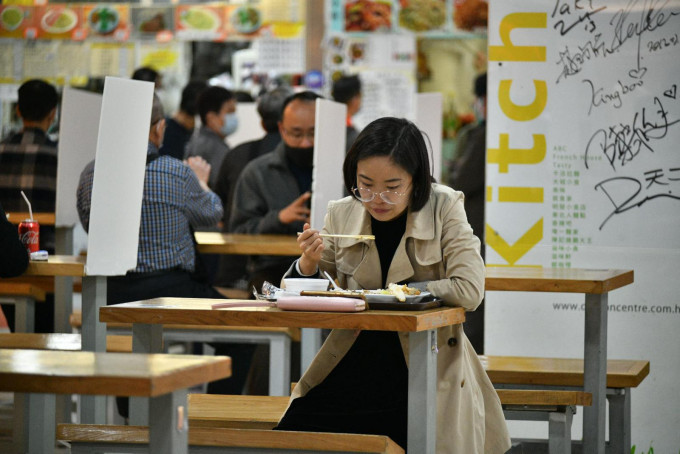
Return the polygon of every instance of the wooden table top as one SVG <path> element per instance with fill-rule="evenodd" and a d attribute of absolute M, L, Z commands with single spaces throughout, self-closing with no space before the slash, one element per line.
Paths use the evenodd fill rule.
<path fill-rule="evenodd" d="M 0 349 L 0 391 L 24 392 L 97 394 L 154 397 L 180 389 L 231 376 L 231 358 L 223 356 L 207 356 L 156 354 L 112 353 L 72 351 L 18 350 Z"/>
<path fill-rule="evenodd" d="M 539 268 L 527 267 L 486 267 L 486 291 L 516 291 L 537 292 L 580 293 L 603 294 L 634 282 L 634 270 L 590 269 Z"/>
<path fill-rule="evenodd" d="M 23 275 L 32 276 L 85 276 L 85 268 L 86 256 L 55 255 L 50 255 L 47 261 L 30 261 L 29 266 Z"/>
<path fill-rule="evenodd" d="M 56 217 L 55 213 L 51 212 L 42 212 L 40 213 L 33 213 L 33 219 L 41 225 L 54 226 L 56 221 Z M 29 212 L 18 212 L 6 212 L 8 220 L 13 224 L 17 225 L 21 222 L 31 217 Z"/>
<path fill-rule="evenodd" d="M 128 323 L 206 325 L 319 328 L 336 329 L 357 329 L 414 332 L 434 329 L 445 326 L 463 323 L 465 319 L 464 310 L 460 308 L 445 307 L 422 311 L 390 311 L 372 310 L 354 313 L 283 311 L 275 308 L 261 307 L 249 307 L 212 309 L 211 304 L 224 300 L 177 298 L 159 298 L 144 301 L 111 305 L 100 308 L 99 320 L 104 323 L 117 322 Z"/>
<path fill-rule="evenodd" d="M 198 249 L 200 253 L 218 254 L 261 255 L 299 256 L 301 252 L 294 236 L 266 234 L 259 235 L 251 234 L 237 234 L 214 232 L 196 232 L 195 237 L 198 245 Z"/>

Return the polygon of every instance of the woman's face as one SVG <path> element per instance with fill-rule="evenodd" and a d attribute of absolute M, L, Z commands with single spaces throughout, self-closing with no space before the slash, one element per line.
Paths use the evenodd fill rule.
<path fill-rule="evenodd" d="M 357 164 L 357 187 L 363 189 L 364 193 L 370 194 L 369 189 L 376 195 L 370 202 L 362 202 L 364 206 L 375 219 L 381 221 L 387 221 L 395 219 L 407 209 L 410 199 L 412 188 L 412 176 L 404 169 L 395 163 L 387 156 L 375 156 L 360 160 Z M 379 194 L 385 191 L 392 193 L 386 195 L 389 199 L 397 203 L 393 204 L 387 203 Z"/>

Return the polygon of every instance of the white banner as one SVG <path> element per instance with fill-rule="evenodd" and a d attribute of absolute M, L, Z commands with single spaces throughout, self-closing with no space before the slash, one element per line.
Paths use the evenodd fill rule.
<path fill-rule="evenodd" d="M 636 283 L 609 294 L 608 358 L 647 359 L 651 364 L 650 376 L 632 394 L 632 440 L 637 453 L 650 451 L 671 453 L 680 451 L 680 395 L 675 379 L 680 373 L 680 280 L 676 279 L 680 263 L 680 154 L 677 147 L 680 142 L 680 0 L 650 1 L 631 0 L 574 2 L 534 0 L 495 1 L 490 4 L 487 156 L 486 257 L 489 265 L 633 269 Z M 583 296 L 545 293 L 490 292 L 486 300 L 486 352 L 492 354 L 569 357 L 583 357 Z M 512 424 L 512 436 L 545 436 L 545 427 L 539 432 Z M 573 424 L 573 438 L 581 437 L 580 418 Z"/>

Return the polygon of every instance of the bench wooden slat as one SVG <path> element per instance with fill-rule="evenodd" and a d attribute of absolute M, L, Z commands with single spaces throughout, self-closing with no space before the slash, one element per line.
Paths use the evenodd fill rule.
<path fill-rule="evenodd" d="M 55 293 L 55 280 L 54 276 L 29 276 L 23 275 L 18 277 L 8 278 L 3 278 L 1 282 L 11 282 L 31 284 L 43 290 L 47 293 Z M 73 293 L 82 293 L 82 277 L 73 277 Z"/>
<path fill-rule="evenodd" d="M 333 451 L 346 451 L 368 453 L 398 454 L 405 452 L 387 436 L 332 433 L 302 432 L 243 429 L 195 428 L 190 426 L 188 435 L 189 445 L 252 448 L 293 449 L 316 452 Z M 59 424 L 57 428 L 57 439 L 70 442 L 145 444 L 149 441 L 147 428 L 138 426 L 116 426 L 94 425 Z"/>
<path fill-rule="evenodd" d="M 31 298 L 38 302 L 44 302 L 46 295 L 44 290 L 37 286 L 29 283 L 9 281 L 2 279 L 0 282 L 0 296 L 5 296 L 26 297 Z"/>
<path fill-rule="evenodd" d="M 301 337 L 301 328 L 275 327 L 268 327 L 246 326 L 241 327 L 214 325 L 215 326 L 201 325 L 169 324 L 162 326 L 164 330 L 210 331 L 242 331 L 265 332 L 278 332 L 288 334 L 292 341 L 300 342 Z M 82 325 L 82 312 L 72 312 L 69 317 L 70 326 L 76 329 L 80 329 Z M 118 329 L 132 329 L 132 325 L 127 323 L 107 323 L 107 327 Z"/>
<path fill-rule="evenodd" d="M 580 391 L 531 390 L 497 390 L 497 393 L 503 405 L 551 406 L 566 406 L 570 405 L 577 406 L 588 406 L 592 405 L 592 394 Z"/>
<path fill-rule="evenodd" d="M 21 349 L 49 350 L 68 351 L 77 351 L 81 350 L 81 335 L 68 333 L 0 333 L 0 348 Z M 114 352 L 125 353 L 132 351 L 132 336 L 128 335 L 107 335 L 107 352 Z"/>
<path fill-rule="evenodd" d="M 276 426 L 283 415 L 288 405 L 289 397 L 283 396 L 220 395 L 215 394 L 188 394 L 188 415 L 191 427 L 209 427 L 263 429 L 271 429 Z"/>
<path fill-rule="evenodd" d="M 583 386 L 583 359 L 548 358 L 505 356 L 479 356 L 491 381 L 495 384 L 514 384 L 560 386 Z M 639 360 L 619 360 L 609 359 L 607 363 L 607 388 L 626 388 L 637 387 L 649 373 L 649 361 Z"/>

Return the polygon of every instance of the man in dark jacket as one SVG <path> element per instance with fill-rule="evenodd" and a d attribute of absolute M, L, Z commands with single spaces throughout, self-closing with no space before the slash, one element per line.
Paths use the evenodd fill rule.
<path fill-rule="evenodd" d="M 246 142 L 237 146 L 226 155 L 219 170 L 214 190 L 221 198 L 224 209 L 224 214 L 222 232 L 229 232 L 229 220 L 234 192 L 238 178 L 246 165 L 253 160 L 273 150 L 282 141 L 278 126 L 281 116 L 282 105 L 286 98 L 294 92 L 288 87 L 279 87 L 264 94 L 258 101 L 257 110 L 261 118 L 261 124 L 266 133 L 263 137 L 257 140 Z M 222 255 L 220 259 L 219 267 L 215 281 L 216 286 L 247 289 L 246 257 L 237 255 Z"/>

